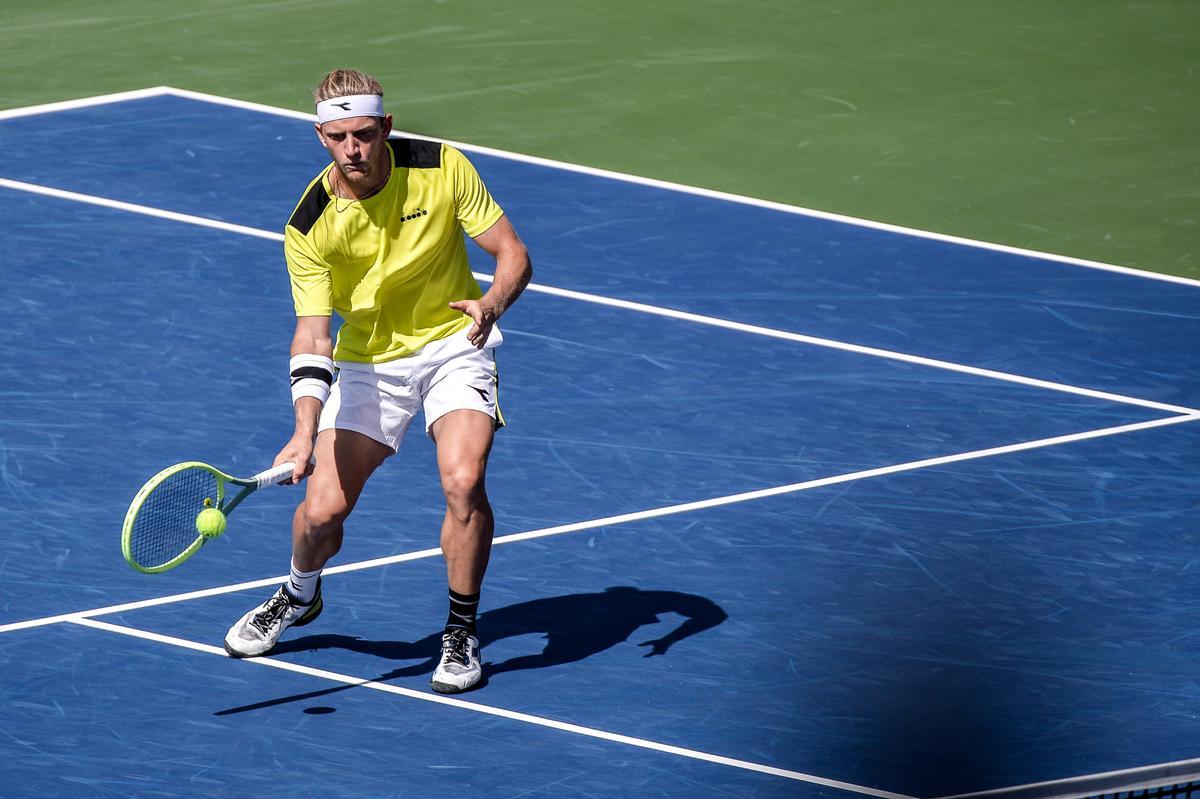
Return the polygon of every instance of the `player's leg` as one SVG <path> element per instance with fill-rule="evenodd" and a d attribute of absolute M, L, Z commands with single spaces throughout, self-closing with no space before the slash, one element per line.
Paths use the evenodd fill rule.
<path fill-rule="evenodd" d="M 304 625 L 316 619 L 323 608 L 320 586 L 320 570 L 340 548 L 343 536 L 343 523 L 353 509 L 369 476 L 393 452 L 391 448 L 360 433 L 348 430 L 326 429 L 318 435 L 315 451 L 317 463 L 306 483 L 306 495 L 293 515 L 293 552 L 290 578 L 270 599 L 247 613 L 230 628 L 224 643 L 227 652 L 237 658 L 266 654 L 274 647 L 285 629 Z"/>
<path fill-rule="evenodd" d="M 486 466 L 494 435 L 495 419 L 477 410 L 460 410 L 441 416 L 430 428 L 437 446 L 438 464 L 446 505 L 441 534 L 441 546 L 445 557 L 449 589 L 450 609 L 443 637 L 443 656 L 430 684 L 435 690 L 444 693 L 457 693 L 474 686 L 482 676 L 479 647 L 475 624 L 482 582 L 489 560 L 494 528 L 494 519 L 485 486 Z"/>
<path fill-rule="evenodd" d="M 489 559 L 494 526 L 494 519 L 485 486 L 486 467 L 493 440 L 495 422 L 491 417 L 474 410 L 457 410 L 439 418 L 432 428 L 437 448 L 437 455 L 440 478 L 446 501 L 446 510 L 441 531 L 441 545 L 446 561 L 449 588 L 457 593 L 471 595 L 479 593 Z"/>
<path fill-rule="evenodd" d="M 342 524 L 350 514 L 368 478 L 392 452 L 391 448 L 360 433 L 343 429 L 326 429 L 318 435 L 316 448 L 317 464 L 307 481 L 305 496 L 292 516 L 292 576 L 267 600 L 241 617 L 229 630 L 223 642 L 227 652 L 235 657 L 250 657 L 268 654 L 288 627 L 300 627 L 317 618 L 324 605 L 320 592 L 320 571 L 342 546 Z"/>
<path fill-rule="evenodd" d="M 267 601 L 248 612 L 231 627 L 224 641 L 226 651 L 237 658 L 267 654 L 274 646 L 285 629 L 304 625 L 316 619 L 323 609 L 320 585 L 320 572 L 327 560 L 340 549 L 343 535 L 343 522 L 352 510 L 369 476 L 393 451 L 390 447 L 354 431 L 326 429 L 318 435 L 315 451 L 317 464 L 306 483 L 306 495 L 293 516 L 293 553 L 290 579 Z"/>
<path fill-rule="evenodd" d="M 307 481 L 305 499 L 297 506 L 293 519 L 293 567 L 305 572 L 322 569 L 327 561 L 339 551 L 343 540 L 343 523 L 353 509 L 370 475 L 394 452 L 391 447 L 355 431 L 338 429 L 326 429 L 318 435 L 315 450 L 317 465 Z"/>
<path fill-rule="evenodd" d="M 498 376 L 492 348 L 481 351 L 473 350 L 441 364 L 427 382 L 422 401 L 429 435 L 437 446 L 438 467 L 447 506 L 440 535 L 447 568 L 449 609 L 439 665 L 430 681 L 435 692 L 456 693 L 471 688 L 481 680 L 482 672 L 475 618 L 479 607 L 480 589 L 489 560 L 494 524 L 485 486 L 486 467 L 496 429 L 504 424 L 497 402 Z"/>

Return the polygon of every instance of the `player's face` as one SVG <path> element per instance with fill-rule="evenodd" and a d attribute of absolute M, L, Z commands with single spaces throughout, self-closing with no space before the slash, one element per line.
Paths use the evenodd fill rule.
<path fill-rule="evenodd" d="M 318 137 L 333 159 L 341 176 L 349 183 L 357 187 L 370 186 L 373 182 L 382 180 L 387 171 L 384 158 L 388 151 L 384 142 L 391 131 L 392 116 L 382 117 L 356 117 L 332 121 L 316 126 Z"/>

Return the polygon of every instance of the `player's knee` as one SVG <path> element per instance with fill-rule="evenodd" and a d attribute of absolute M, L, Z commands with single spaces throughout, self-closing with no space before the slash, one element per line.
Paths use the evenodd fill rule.
<path fill-rule="evenodd" d="M 442 474 L 442 486 L 448 506 L 457 512 L 467 512 L 487 503 L 482 471 L 472 467 L 462 467 L 444 470 Z"/>
<path fill-rule="evenodd" d="M 305 500 L 303 511 L 303 517 L 305 534 L 312 538 L 322 538 L 329 534 L 340 530 L 342 523 L 349 514 L 349 509 L 342 500 L 317 497 L 310 497 Z"/>

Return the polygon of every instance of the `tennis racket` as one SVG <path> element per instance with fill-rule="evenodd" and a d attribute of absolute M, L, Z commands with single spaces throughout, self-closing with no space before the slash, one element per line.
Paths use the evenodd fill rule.
<path fill-rule="evenodd" d="M 214 508 L 226 517 L 248 496 L 259 488 L 280 483 L 292 475 L 295 465 L 289 461 L 248 478 L 233 477 L 207 464 L 193 461 L 176 464 L 161 471 L 149 479 L 134 496 L 124 520 L 122 531 L 122 551 L 127 562 L 135 569 L 144 573 L 163 572 L 180 565 L 196 553 L 206 541 L 224 531 L 224 519 L 219 517 L 219 532 L 207 534 L 200 533 L 198 518 L 201 512 Z"/>

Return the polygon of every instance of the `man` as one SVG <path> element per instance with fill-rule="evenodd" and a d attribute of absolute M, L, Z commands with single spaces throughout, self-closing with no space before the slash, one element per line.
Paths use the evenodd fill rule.
<path fill-rule="evenodd" d="M 389 138 L 393 118 L 382 110 L 383 91 L 376 79 L 355 70 L 333 70 L 314 91 L 318 118 L 316 134 L 334 161 L 310 183 L 285 228 L 285 253 L 297 318 L 290 354 L 295 431 L 274 462 L 295 462 L 294 482 L 310 478 L 293 520 L 291 577 L 271 598 L 242 617 L 226 634 L 225 649 L 236 658 L 269 653 L 287 627 L 308 624 L 322 612 L 320 571 L 341 546 L 344 523 L 372 472 L 399 447 L 411 420 L 423 409 L 427 434 L 433 439 L 447 508 L 440 535 L 448 573 L 450 611 L 443 636 L 441 658 L 430 683 L 435 691 L 452 694 L 472 688 L 482 676 L 475 619 L 495 525 L 483 482 L 494 431 L 504 423 L 496 399 L 497 375 L 492 349 L 503 341 L 496 322 L 529 282 L 532 272 L 527 250 L 465 156 L 446 144 Z M 463 232 L 496 259 L 494 282 L 484 294 L 469 271 Z M 331 340 L 331 312 L 344 320 L 335 345 Z"/>

